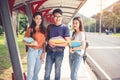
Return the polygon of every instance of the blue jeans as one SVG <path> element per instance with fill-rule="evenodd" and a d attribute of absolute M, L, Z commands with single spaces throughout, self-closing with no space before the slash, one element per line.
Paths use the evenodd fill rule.
<path fill-rule="evenodd" d="M 46 61 L 45 67 L 45 71 L 44 80 L 50 80 L 50 76 L 52 68 L 53 63 L 55 63 L 55 79 L 53 80 L 60 80 L 61 69 L 61 65 L 63 58 L 64 54 L 63 56 L 63 52 L 47 52 Z"/>
<path fill-rule="evenodd" d="M 70 74 L 71 80 L 79 80 L 77 79 L 77 75 L 80 65 L 81 60 L 82 62 L 82 57 L 77 53 L 73 53 L 75 54 L 69 54 L 69 61 L 71 73 Z"/>
<path fill-rule="evenodd" d="M 38 51 L 38 49 L 34 49 L 30 47 L 28 50 L 27 63 L 27 80 L 38 80 L 38 76 L 42 62 L 40 59 L 40 57 L 42 53 L 43 49 L 39 49 Z"/>

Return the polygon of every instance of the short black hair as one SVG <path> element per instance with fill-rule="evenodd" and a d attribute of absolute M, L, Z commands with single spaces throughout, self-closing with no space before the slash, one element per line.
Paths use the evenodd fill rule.
<path fill-rule="evenodd" d="M 61 9 L 55 9 L 52 14 L 54 15 L 56 13 L 60 13 L 62 16 L 63 13 Z"/>

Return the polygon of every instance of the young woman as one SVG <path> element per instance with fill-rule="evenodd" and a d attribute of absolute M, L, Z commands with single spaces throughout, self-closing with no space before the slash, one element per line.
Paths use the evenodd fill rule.
<path fill-rule="evenodd" d="M 35 40 L 34 41 L 30 43 L 28 43 L 23 40 L 24 44 L 28 46 L 28 50 L 27 63 L 27 80 L 38 80 L 38 74 L 40 70 L 41 65 L 44 60 L 45 54 L 45 26 L 44 28 L 43 23 L 42 14 L 39 12 L 35 12 L 33 16 L 32 22 L 30 26 L 30 28 L 29 26 L 25 34 L 25 37 L 29 37 L 27 38 L 31 37 Z"/>
<path fill-rule="evenodd" d="M 83 23 L 80 17 L 75 17 L 73 20 L 73 28 L 74 30 L 73 33 L 71 42 L 72 40 L 79 41 L 81 42 L 81 46 L 72 48 L 73 47 L 70 48 L 69 61 L 71 73 L 70 76 L 71 76 L 71 80 L 79 80 L 77 79 L 77 75 L 80 65 L 81 60 L 82 62 L 82 55 L 84 54 L 85 42 L 85 35 Z"/>

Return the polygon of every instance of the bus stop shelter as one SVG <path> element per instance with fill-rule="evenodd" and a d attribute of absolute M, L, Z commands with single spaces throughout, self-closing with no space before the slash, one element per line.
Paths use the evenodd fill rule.
<path fill-rule="evenodd" d="M 44 19 L 46 23 L 53 23 L 52 11 L 57 8 L 58 8 L 62 9 L 63 13 L 63 22 L 64 24 L 68 24 L 72 18 L 76 15 L 80 8 L 84 5 L 87 0 L 0 0 L 0 13 L 1 17 L 0 17 L 2 21 L 2 25 L 4 28 L 5 29 L 5 33 L 7 41 L 8 48 L 10 56 L 12 67 L 14 74 L 14 76 L 15 80 L 24 80 L 22 69 L 21 61 L 20 56 L 20 54 L 17 42 L 16 43 L 16 38 L 15 34 L 13 26 L 14 27 L 12 20 L 11 16 L 12 17 L 13 16 L 12 13 L 14 11 L 22 12 L 22 13 L 26 14 L 28 18 L 28 22 L 31 23 L 32 19 L 32 14 L 37 11 L 38 11 L 42 12 Z"/>

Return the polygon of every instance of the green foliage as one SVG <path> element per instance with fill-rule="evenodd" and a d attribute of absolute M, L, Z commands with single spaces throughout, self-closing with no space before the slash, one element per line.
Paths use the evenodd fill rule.
<path fill-rule="evenodd" d="M 120 3 L 115 4 L 113 6 L 113 10 L 112 11 L 114 14 L 114 24 L 116 28 L 119 27 L 120 27 Z"/>
<path fill-rule="evenodd" d="M 11 63 L 9 54 L 8 49 L 5 44 L 5 40 L 4 36 L 0 36 L 0 74 L 1 74 L 7 69 L 11 67 Z M 26 55 L 24 44 L 22 43 L 23 35 L 20 35 L 17 39 L 18 44 L 20 52 L 21 58 L 25 57 Z"/>
<path fill-rule="evenodd" d="M 102 26 L 109 29 L 113 27 L 113 16 L 114 18 L 113 12 L 109 11 L 103 11 L 102 16 Z"/>
<path fill-rule="evenodd" d="M 19 29 L 20 30 L 25 27 L 27 27 L 28 21 L 27 20 L 27 16 L 26 16 L 23 14 L 19 14 L 18 17 Z"/>
<path fill-rule="evenodd" d="M 91 22 L 90 31 L 91 32 L 96 32 L 95 29 L 96 26 L 95 25 L 96 23 L 94 21 L 92 24 Z"/>
<path fill-rule="evenodd" d="M 120 15 L 120 3 L 115 4 L 113 6 L 113 10 L 112 10 L 116 15 Z"/>
<path fill-rule="evenodd" d="M 1 25 L 0 26 L 0 35 L 3 34 L 3 29 Z"/>
<path fill-rule="evenodd" d="M 101 23 L 103 31 L 105 28 L 112 29 L 114 33 L 115 32 L 117 32 L 115 31 L 120 32 L 120 30 L 115 30 L 120 27 L 120 3 L 117 3 L 111 6 L 112 8 L 111 10 L 111 8 L 102 12 L 102 22 Z M 98 28 L 99 30 L 100 20 L 100 13 L 98 13 L 98 14 L 93 16 L 94 19 L 96 19 L 96 25 Z"/>
<path fill-rule="evenodd" d="M 94 31 L 93 30 L 95 26 L 96 20 L 91 18 L 86 17 L 78 13 L 77 15 L 81 17 L 83 21 L 84 25 L 85 29 L 84 27 L 85 31 L 89 31 L 90 28 L 90 31 Z"/>

